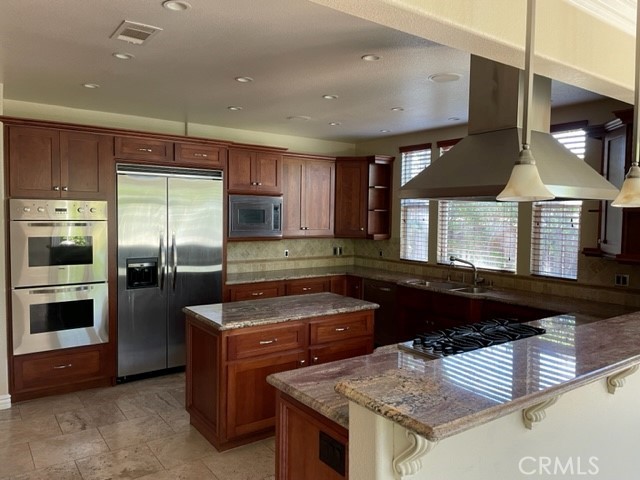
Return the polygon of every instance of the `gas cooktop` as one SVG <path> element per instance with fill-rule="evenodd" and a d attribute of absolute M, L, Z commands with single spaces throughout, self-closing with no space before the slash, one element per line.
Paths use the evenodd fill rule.
<path fill-rule="evenodd" d="M 420 334 L 412 341 L 400 343 L 397 348 L 429 358 L 439 358 L 521 339 L 545 333 L 545 329 L 519 323 L 504 319 L 492 319 L 477 323 L 433 331 L 428 333 Z"/>

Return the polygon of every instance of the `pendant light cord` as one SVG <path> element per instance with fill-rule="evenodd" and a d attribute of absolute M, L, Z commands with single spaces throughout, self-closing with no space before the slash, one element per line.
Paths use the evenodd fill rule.
<path fill-rule="evenodd" d="M 529 118 L 532 101 L 533 78 L 534 74 L 532 66 L 533 60 L 533 49 L 535 33 L 535 0 L 528 0 L 527 5 L 526 44 L 525 42 L 525 68 L 524 91 L 523 120 L 522 149 L 529 149 L 531 138 L 531 130 Z"/>

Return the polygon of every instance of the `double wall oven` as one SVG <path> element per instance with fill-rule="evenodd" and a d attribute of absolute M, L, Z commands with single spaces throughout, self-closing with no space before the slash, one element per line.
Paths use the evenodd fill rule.
<path fill-rule="evenodd" d="M 13 353 L 17 355 L 108 342 L 107 234 L 107 203 L 103 201 L 55 200 L 38 200 L 10 199 L 10 241 L 11 265 Z"/>

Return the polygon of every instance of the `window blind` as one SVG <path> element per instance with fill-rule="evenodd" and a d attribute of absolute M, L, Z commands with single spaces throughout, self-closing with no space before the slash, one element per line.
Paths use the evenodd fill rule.
<path fill-rule="evenodd" d="M 551 202 L 533 202 L 533 222 L 531 248 L 531 270 L 533 274 L 571 279 L 577 279 L 577 268 L 580 234 L 580 218 L 582 205 L 582 201 L 555 201 Z"/>
<path fill-rule="evenodd" d="M 421 199 L 401 199 L 401 245 L 400 258 L 406 260 L 427 261 L 428 255 L 429 200 Z M 406 183 L 430 164 L 431 160 L 431 152 L 430 145 L 424 145 L 422 149 L 406 151 L 402 151 L 401 186 Z"/>
<path fill-rule="evenodd" d="M 449 256 L 455 255 L 474 263 L 477 267 L 495 270 L 515 271 L 517 242 L 517 216 L 518 212 L 517 203 L 512 202 L 439 201 L 438 259 L 439 263 L 449 263 Z"/>
<path fill-rule="evenodd" d="M 582 201 L 548 201 L 546 202 L 535 202 L 533 206 L 531 252 L 531 272 L 538 275 L 570 279 L 576 279 L 577 275 Z M 580 128 L 560 131 L 552 134 L 556 139 L 579 158 L 584 159 L 586 148 L 586 131 Z"/>

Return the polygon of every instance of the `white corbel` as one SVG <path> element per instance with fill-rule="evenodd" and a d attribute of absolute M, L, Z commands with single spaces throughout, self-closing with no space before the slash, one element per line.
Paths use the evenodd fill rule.
<path fill-rule="evenodd" d="M 606 380 L 608 392 L 611 394 L 615 394 L 617 388 L 620 388 L 624 386 L 626 378 L 639 370 L 640 365 L 634 365 L 634 366 L 627 368 L 608 376 Z"/>
<path fill-rule="evenodd" d="M 417 434 L 407 430 L 406 435 L 411 441 L 411 445 L 405 450 L 393 459 L 393 467 L 395 472 L 402 478 L 406 476 L 413 475 L 422 469 L 422 457 L 434 448 L 437 442 L 432 442 Z"/>
<path fill-rule="evenodd" d="M 522 412 L 523 422 L 526 428 L 532 429 L 534 423 L 540 422 L 546 418 L 546 409 L 556 403 L 559 397 L 557 396 L 544 401 L 526 408 Z"/>

